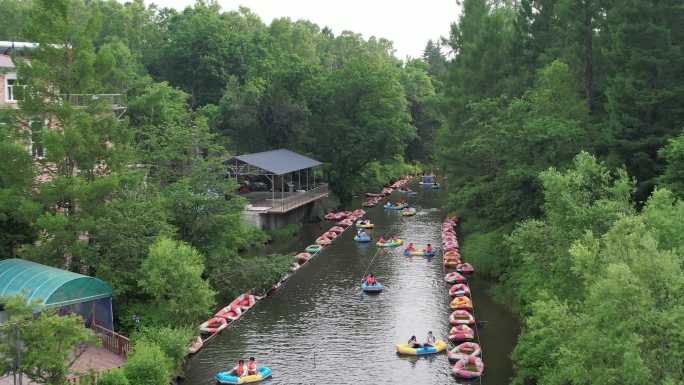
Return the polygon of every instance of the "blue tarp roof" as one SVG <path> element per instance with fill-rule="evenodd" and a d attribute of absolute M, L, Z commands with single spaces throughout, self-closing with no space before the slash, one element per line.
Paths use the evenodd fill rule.
<path fill-rule="evenodd" d="M 305 156 L 296 153 L 286 149 L 274 150 L 250 154 L 236 156 L 230 160 L 233 161 L 238 160 L 242 162 L 259 168 L 275 175 L 281 175 L 296 171 L 307 169 L 321 165 L 321 162 Z"/>
<path fill-rule="evenodd" d="M 29 303 L 36 301 L 43 306 L 63 306 L 95 300 L 112 296 L 112 288 L 102 280 L 25 260 L 19 259 L 0 260 L 0 297 L 25 294 Z"/>

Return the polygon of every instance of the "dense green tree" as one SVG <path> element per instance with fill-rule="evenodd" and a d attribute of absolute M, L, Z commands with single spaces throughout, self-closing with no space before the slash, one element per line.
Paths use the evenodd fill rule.
<path fill-rule="evenodd" d="M 32 200 L 29 195 L 33 184 L 34 171 L 30 156 L 20 143 L 27 139 L 24 135 L 19 135 L 9 127 L 18 124 L 14 114 L 7 114 L 0 118 L 0 135 L 4 138 L 0 142 L 0 253 L 7 257 L 16 256 L 16 250 L 20 245 L 34 241 L 36 234 L 33 224 L 41 212 L 41 207 Z"/>
<path fill-rule="evenodd" d="M 427 70 L 435 87 L 439 91 L 442 87 L 444 82 L 447 80 L 448 72 L 447 60 L 442 51 L 441 43 L 432 40 L 428 40 L 422 56 L 423 60 L 428 66 Z"/>
<path fill-rule="evenodd" d="M 684 134 L 679 134 L 677 137 L 670 140 L 667 145 L 659 150 L 659 156 L 666 161 L 666 165 L 660 179 L 661 183 L 665 184 L 674 192 L 684 197 Z"/>
<path fill-rule="evenodd" d="M 32 0 L 0 0 L 0 8 L 3 12 L 3 23 L 0 24 L 0 40 L 5 41 L 26 41 L 23 29 L 29 13 L 32 2 Z"/>
<path fill-rule="evenodd" d="M 199 1 L 192 7 L 187 7 L 183 12 L 171 15 L 167 22 L 168 33 L 156 62 L 150 65 L 150 70 L 154 76 L 159 76 L 190 94 L 190 105 L 197 106 L 218 102 L 231 76 L 236 76 L 241 82 L 247 79 L 250 72 L 258 72 L 262 67 L 261 60 L 266 40 L 266 27 L 258 17 L 245 8 L 241 8 L 239 12 L 221 13 L 218 3 Z"/>
<path fill-rule="evenodd" d="M 684 113 L 681 102 L 684 90 L 680 85 L 684 79 L 684 52 L 682 48 L 683 24 L 684 17 L 680 1 L 630 1 L 614 2 L 606 15 L 606 34 L 611 38 L 605 50 L 609 66 L 605 92 L 607 120 L 604 125 L 615 137 L 613 149 L 619 159 L 638 180 L 637 200 L 645 200 L 651 191 L 662 168 L 662 164 L 657 158 L 658 150 L 681 130 Z"/>
<path fill-rule="evenodd" d="M 143 321 L 154 324 L 177 325 L 188 325 L 207 314 L 214 303 L 214 293 L 202 276 L 204 272 L 203 256 L 195 249 L 182 242 L 176 241 L 166 238 L 161 238 L 150 247 L 148 256 L 142 263 L 139 277 L 139 284 L 145 294 L 152 298 L 151 304 L 147 305 L 142 311 Z"/>
<path fill-rule="evenodd" d="M 465 213 L 505 223 L 536 215 L 541 202 L 537 174 L 550 166 L 564 166 L 582 147 L 586 128 L 587 110 L 576 91 L 573 78 L 566 64 L 555 62 L 538 72 L 536 84 L 521 97 L 509 101 L 505 99 L 487 99 L 471 103 L 468 107 L 465 120 L 459 123 L 459 128 L 450 127 L 439 140 L 443 145 L 441 157 L 451 182 L 459 193 L 453 195 L 453 205 Z"/>
<path fill-rule="evenodd" d="M 313 109 L 317 128 L 312 134 L 314 151 L 320 159 L 334 166 L 329 168 L 327 173 L 333 188 L 343 200 L 349 199 L 354 180 L 358 176 L 357 171 L 370 161 L 383 161 L 403 152 L 407 141 L 413 139 L 416 130 L 410 125 L 410 117 L 406 110 L 405 94 L 400 82 L 398 69 L 391 62 L 370 55 L 366 57 L 354 57 L 341 68 L 334 71 L 324 79 L 313 103 Z"/>
<path fill-rule="evenodd" d="M 437 132 L 444 126 L 445 122 L 440 109 L 440 97 L 436 93 L 432 78 L 429 74 L 430 67 L 423 60 L 411 60 L 406 63 L 401 73 L 401 82 L 404 88 L 413 126 L 416 128 L 416 137 L 406 148 L 406 160 L 417 160 L 429 164 L 433 163 L 435 143 Z"/>

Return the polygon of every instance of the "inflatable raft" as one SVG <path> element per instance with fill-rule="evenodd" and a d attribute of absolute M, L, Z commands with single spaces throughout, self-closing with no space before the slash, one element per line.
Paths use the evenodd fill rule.
<path fill-rule="evenodd" d="M 462 283 L 458 283 L 453 285 L 452 285 L 449 291 L 450 296 L 455 297 L 466 296 L 470 296 L 470 290 L 468 286 L 468 285 Z"/>
<path fill-rule="evenodd" d="M 206 321 L 199 326 L 200 332 L 209 334 L 213 334 L 221 331 L 228 326 L 226 319 L 218 317 L 214 317 Z"/>
<path fill-rule="evenodd" d="M 467 379 L 478 378 L 483 374 L 484 370 L 484 363 L 480 357 L 472 356 L 468 356 L 456 362 L 453 368 L 453 373 L 456 377 Z"/>
<path fill-rule="evenodd" d="M 382 242 L 379 241 L 375 244 L 379 247 L 397 247 L 403 244 L 403 240 L 399 239 L 397 239 L 392 241 L 388 241 Z"/>
<path fill-rule="evenodd" d="M 404 255 L 407 256 L 420 256 L 431 257 L 435 255 L 434 251 L 430 253 L 428 253 L 423 250 L 414 250 L 412 251 L 404 250 Z"/>
<path fill-rule="evenodd" d="M 464 342 L 451 349 L 448 353 L 448 359 L 453 362 L 455 362 L 463 358 L 470 356 L 479 356 L 481 353 L 481 348 L 479 344 L 472 342 Z"/>
<path fill-rule="evenodd" d="M 459 309 L 451 313 L 449 317 L 449 321 L 451 325 L 459 325 L 463 324 L 468 325 L 475 325 L 475 320 L 472 314 L 466 310 Z"/>
<path fill-rule="evenodd" d="M 356 227 L 359 228 L 373 228 L 374 226 L 375 225 L 369 222 L 371 221 L 357 221 L 356 223 Z"/>
<path fill-rule="evenodd" d="M 359 237 L 361 236 L 356 235 L 355 237 L 354 235 L 354 239 L 356 242 L 365 243 L 370 242 L 371 238 L 368 235 Z"/>
<path fill-rule="evenodd" d="M 322 246 L 316 244 L 314 245 L 310 245 L 305 248 L 305 251 L 312 254 L 319 252 L 322 250 Z"/>
<path fill-rule="evenodd" d="M 396 344 L 396 350 L 398 354 L 407 355 L 419 356 L 423 355 L 427 355 L 439 353 L 445 351 L 447 347 L 447 343 L 443 341 L 437 340 L 434 347 L 425 347 L 415 348 L 411 347 L 407 344 Z"/>
<path fill-rule="evenodd" d="M 233 375 L 228 372 L 220 372 L 215 375 L 216 381 L 221 384 L 243 384 L 261 381 L 266 379 L 272 376 L 271 370 L 266 367 L 259 367 L 257 370 L 257 374 L 240 377 Z"/>
<path fill-rule="evenodd" d="M 462 296 L 460 297 L 456 297 L 451 301 L 449 305 L 451 309 L 460 310 L 458 309 L 467 310 L 472 310 L 472 302 L 470 298 L 466 296 Z"/>
<path fill-rule="evenodd" d="M 232 303 L 225 307 L 219 310 L 215 315 L 215 317 L 223 318 L 229 321 L 236 321 L 241 317 L 242 313 L 242 307 L 234 301 Z"/>
<path fill-rule="evenodd" d="M 390 210 L 402 210 L 408 207 L 408 204 L 404 203 L 404 204 L 395 205 L 391 204 L 387 204 L 383 205 L 384 208 Z"/>
<path fill-rule="evenodd" d="M 456 267 L 457 272 L 458 272 L 462 274 L 470 274 L 474 272 L 474 269 L 472 265 L 468 263 L 462 263 L 457 266 Z"/>
<path fill-rule="evenodd" d="M 378 293 L 382 291 L 383 290 L 383 286 L 378 282 L 372 285 L 367 285 L 365 281 L 364 281 L 361 286 L 363 291 L 367 293 Z"/>
<path fill-rule="evenodd" d="M 450 284 L 463 283 L 465 283 L 467 280 L 464 276 L 457 272 L 450 272 L 445 275 L 445 281 Z"/>
<path fill-rule="evenodd" d="M 203 346 L 203 341 L 201 337 L 197 336 L 195 340 L 193 340 L 191 344 L 188 348 L 188 353 L 190 354 L 194 354 L 198 352 Z"/>
<path fill-rule="evenodd" d="M 401 215 L 404 216 L 412 216 L 416 215 L 417 211 L 415 208 L 407 208 L 403 210 L 402 209 Z"/>
<path fill-rule="evenodd" d="M 456 342 L 461 341 L 468 341 L 474 339 L 474 333 L 473 329 L 466 325 L 458 325 L 452 327 L 448 335 L 449 340 Z"/>

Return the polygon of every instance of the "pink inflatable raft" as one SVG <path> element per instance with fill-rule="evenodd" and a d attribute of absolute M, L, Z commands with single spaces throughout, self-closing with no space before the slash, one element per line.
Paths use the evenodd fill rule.
<path fill-rule="evenodd" d="M 456 377 L 467 379 L 478 378 L 483 374 L 484 370 L 484 363 L 480 357 L 472 356 L 468 356 L 456 362 L 453 368 L 453 373 Z"/>
<path fill-rule="evenodd" d="M 472 342 L 464 342 L 451 349 L 448 353 L 448 357 L 449 361 L 454 362 L 458 361 L 469 356 L 479 356 L 481 352 L 481 349 L 479 344 Z"/>

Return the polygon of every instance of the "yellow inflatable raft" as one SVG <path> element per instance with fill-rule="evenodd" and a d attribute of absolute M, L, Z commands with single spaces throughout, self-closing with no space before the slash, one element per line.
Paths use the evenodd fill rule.
<path fill-rule="evenodd" d="M 434 347 L 432 347 L 424 348 L 426 347 L 416 348 L 411 347 L 407 344 L 397 344 L 396 349 L 397 353 L 404 355 L 412 355 L 416 356 L 433 354 L 440 353 L 446 350 L 447 346 L 446 342 L 439 340 L 436 342 Z"/>

